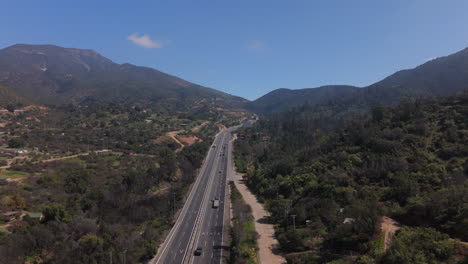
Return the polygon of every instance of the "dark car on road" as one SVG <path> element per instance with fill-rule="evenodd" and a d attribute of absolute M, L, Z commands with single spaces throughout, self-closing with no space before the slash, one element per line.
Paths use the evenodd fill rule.
<path fill-rule="evenodd" d="M 203 248 L 199 247 L 194 251 L 194 255 L 196 256 L 200 256 L 202 253 L 202 249 Z"/>

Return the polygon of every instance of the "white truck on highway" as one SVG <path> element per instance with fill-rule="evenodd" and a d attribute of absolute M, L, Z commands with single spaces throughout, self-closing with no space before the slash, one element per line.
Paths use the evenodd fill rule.
<path fill-rule="evenodd" d="M 220 199 L 216 198 L 212 201 L 212 208 L 218 208 L 219 206 L 219 200 Z"/>

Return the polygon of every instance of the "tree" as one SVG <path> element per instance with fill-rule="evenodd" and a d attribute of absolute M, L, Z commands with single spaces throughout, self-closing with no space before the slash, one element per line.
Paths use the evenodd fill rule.
<path fill-rule="evenodd" d="M 378 104 L 379 105 L 375 105 L 372 109 L 372 116 L 374 121 L 378 122 L 382 121 L 385 115 L 385 106 Z"/>
<path fill-rule="evenodd" d="M 404 227 L 397 232 L 393 240 L 390 248 L 382 258 L 381 264 L 404 264 L 408 263 L 421 264 L 432 264 L 441 263 L 449 259 L 453 251 L 453 243 L 449 240 L 449 236 L 441 233 L 431 228 L 412 228 Z"/>
<path fill-rule="evenodd" d="M 13 113 L 15 109 L 16 108 L 12 105 L 10 104 L 8 105 L 7 105 L 6 109 L 10 112 L 12 112 Z"/>
<path fill-rule="evenodd" d="M 67 223 L 71 221 L 71 218 L 67 211 L 66 211 L 62 205 L 52 205 L 45 207 L 42 213 L 44 216 L 44 222 L 55 221 Z"/>
<path fill-rule="evenodd" d="M 74 170 L 68 171 L 64 176 L 64 187 L 66 192 L 71 193 L 78 193 L 82 194 L 86 192 L 90 184 L 90 177 L 87 171 L 83 169 L 76 169 Z"/>
<path fill-rule="evenodd" d="M 20 195 L 18 193 L 14 193 L 11 197 L 11 202 L 12 200 L 11 206 L 15 208 L 16 209 L 21 210 L 25 208 L 26 206 L 26 202 L 24 198 Z"/>
<path fill-rule="evenodd" d="M 24 141 L 18 138 L 13 138 L 8 141 L 8 146 L 11 148 L 20 148 L 24 146 Z"/>

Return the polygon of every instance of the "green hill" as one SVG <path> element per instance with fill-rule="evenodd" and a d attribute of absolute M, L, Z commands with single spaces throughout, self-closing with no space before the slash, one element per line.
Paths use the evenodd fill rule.
<path fill-rule="evenodd" d="M 342 111 L 354 110 L 363 111 L 367 111 L 375 104 L 395 105 L 405 99 L 454 94 L 468 89 L 468 47 L 460 52 L 444 57 L 437 58 L 412 69 L 400 71 L 376 83 L 366 87 L 360 88 L 349 86 L 325 86 L 317 88 L 309 88 L 297 90 L 279 89 L 269 93 L 252 102 L 247 103 L 246 107 L 251 110 L 260 113 L 266 114 L 280 111 L 300 106 L 306 103 L 313 105 L 322 105 L 330 103 L 341 105 Z"/>
<path fill-rule="evenodd" d="M 236 141 L 235 150 L 236 166 L 244 173 L 247 185 L 270 210 L 273 223 L 277 225 L 276 234 L 284 252 L 297 252 L 288 256 L 291 263 L 458 263 L 455 258 L 456 253 L 452 238 L 468 241 L 468 97 L 468 92 L 454 97 L 439 99 L 412 100 L 402 103 L 393 108 L 380 106 L 374 107 L 370 116 L 347 116 L 344 122 L 329 127 L 332 120 L 319 114 L 312 108 L 296 109 L 261 118 L 254 127 L 239 132 L 240 141 Z M 383 215 L 392 218 L 407 227 L 396 233 L 392 247 L 384 253 L 379 228 Z M 414 261 L 415 256 L 422 258 L 419 262 Z M 295 218 L 295 228 L 292 221 L 293 214 Z M 355 261 L 358 256 L 362 261 Z"/>

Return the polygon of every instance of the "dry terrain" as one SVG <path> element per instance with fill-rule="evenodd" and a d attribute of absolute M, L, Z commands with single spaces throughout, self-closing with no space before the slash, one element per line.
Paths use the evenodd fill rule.
<path fill-rule="evenodd" d="M 269 214 L 265 209 L 261 203 L 257 201 L 256 197 L 250 192 L 244 183 L 241 174 L 236 173 L 234 169 L 232 157 L 230 157 L 228 167 L 228 177 L 233 180 L 237 189 L 238 189 L 246 203 L 252 208 L 252 214 L 254 218 L 256 231 L 259 235 L 257 242 L 259 250 L 258 252 L 259 262 L 262 264 L 277 264 L 286 263 L 283 257 L 275 253 L 275 251 L 279 246 L 274 234 L 274 225 L 268 222 Z"/>

